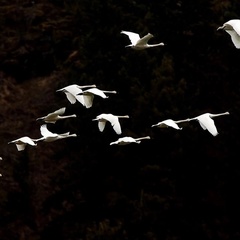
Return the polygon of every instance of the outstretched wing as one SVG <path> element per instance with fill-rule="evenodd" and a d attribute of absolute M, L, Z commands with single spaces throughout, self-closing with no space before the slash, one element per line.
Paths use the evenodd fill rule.
<path fill-rule="evenodd" d="M 65 112 L 66 108 L 64 107 L 62 108 L 61 108 L 47 115 L 50 116 L 48 115 L 52 116 L 63 115 Z"/>
<path fill-rule="evenodd" d="M 138 40 L 136 44 L 139 45 L 144 45 L 148 43 L 149 39 L 153 38 L 153 35 L 149 33 L 143 37 L 142 38 Z"/>
<path fill-rule="evenodd" d="M 205 130 L 207 129 L 210 133 L 214 136 L 218 135 L 218 132 L 214 122 L 210 117 L 203 115 L 199 117 L 198 116 L 198 120 L 201 127 Z"/>
<path fill-rule="evenodd" d="M 139 34 L 127 31 L 121 31 L 121 33 L 127 35 L 129 38 L 132 44 L 134 45 L 138 42 L 140 38 Z"/>
<path fill-rule="evenodd" d="M 41 125 L 40 130 L 42 136 L 47 137 L 55 135 L 54 136 L 56 135 L 54 134 L 47 129 L 47 125 L 46 124 L 42 124 L 44 125 Z"/>

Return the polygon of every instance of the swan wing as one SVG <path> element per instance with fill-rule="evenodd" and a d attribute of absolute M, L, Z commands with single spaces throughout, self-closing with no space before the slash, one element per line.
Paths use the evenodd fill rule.
<path fill-rule="evenodd" d="M 231 38 L 231 39 L 233 43 L 236 48 L 240 48 L 240 37 L 235 31 L 231 30 L 226 30 L 226 32 L 230 34 Z"/>
<path fill-rule="evenodd" d="M 114 119 L 111 121 L 111 124 L 114 130 L 117 134 L 121 134 L 122 133 L 121 128 L 121 126 L 119 122 L 118 118 Z"/>
<path fill-rule="evenodd" d="M 68 92 L 65 92 L 67 98 L 71 104 L 77 103 L 76 102 L 76 97 L 72 96 L 74 95 Z"/>
<path fill-rule="evenodd" d="M 83 92 L 84 95 L 88 95 L 89 94 L 90 95 L 95 94 L 93 95 L 97 95 L 103 98 L 107 98 L 106 94 L 101 90 L 96 88 L 92 88 L 84 91 Z"/>
<path fill-rule="evenodd" d="M 153 35 L 149 33 L 143 37 L 142 38 L 138 40 L 136 44 L 139 45 L 146 45 L 148 43 L 149 39 L 150 39 L 154 36 Z"/>
<path fill-rule="evenodd" d="M 218 132 L 215 125 L 214 121 L 209 117 L 204 115 L 203 115 L 199 117 L 198 116 L 198 120 L 200 125 L 204 130 L 208 130 L 213 136 L 215 136 L 219 133 Z"/>
<path fill-rule="evenodd" d="M 152 125 L 153 127 L 156 126 L 160 128 L 164 128 L 171 127 L 178 130 L 182 129 L 180 128 L 179 127 L 172 119 L 167 119 L 167 120 L 162 121 L 154 125 Z"/>
<path fill-rule="evenodd" d="M 98 123 L 98 127 L 101 132 L 103 132 L 104 129 L 106 124 L 106 120 L 99 120 Z"/>
<path fill-rule="evenodd" d="M 85 94 L 87 95 L 82 95 L 85 107 L 88 108 L 92 107 L 94 96 L 93 94 Z"/>
<path fill-rule="evenodd" d="M 57 135 L 51 132 L 47 129 L 47 125 L 46 124 L 42 124 L 44 125 L 41 125 L 40 130 L 42 136 L 47 137 L 53 137 Z"/>
<path fill-rule="evenodd" d="M 48 116 L 54 116 L 63 115 L 65 112 L 66 108 L 64 107 L 62 108 L 61 108 L 47 115 Z"/>
<path fill-rule="evenodd" d="M 23 151 L 25 149 L 27 144 L 25 143 L 24 143 L 20 142 L 22 143 L 16 142 L 16 146 L 18 151 Z"/>
<path fill-rule="evenodd" d="M 126 34 L 129 38 L 132 44 L 134 45 L 138 42 L 140 38 L 139 34 L 127 31 L 121 31 L 122 34 Z"/>

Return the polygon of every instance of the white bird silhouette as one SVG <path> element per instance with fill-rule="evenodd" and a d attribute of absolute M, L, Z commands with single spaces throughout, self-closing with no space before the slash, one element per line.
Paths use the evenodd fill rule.
<path fill-rule="evenodd" d="M 42 124 L 44 125 L 41 125 L 40 130 L 42 136 L 44 136 L 36 140 L 38 141 L 51 142 L 62 139 L 70 137 L 77 137 L 77 135 L 75 134 L 70 134 L 70 132 L 62 133 L 63 134 L 53 133 L 47 129 L 47 125 L 46 124 Z"/>
<path fill-rule="evenodd" d="M 82 92 L 82 89 L 87 88 L 96 87 L 96 85 L 88 85 L 80 86 L 76 84 L 72 84 L 72 85 L 67 86 L 63 88 L 57 90 L 55 91 L 60 91 L 64 92 L 67 98 L 71 104 L 75 104 L 76 102 L 77 101 L 84 105 L 84 101 L 83 96 L 79 95 L 78 94 Z"/>
<path fill-rule="evenodd" d="M 118 115 L 108 114 L 103 113 L 103 114 L 98 115 L 93 121 L 97 120 L 98 122 L 98 127 L 101 132 L 103 132 L 104 129 L 107 121 L 110 122 L 114 130 L 117 134 L 121 134 L 122 133 L 121 126 L 119 122 L 119 118 L 129 118 L 129 116 L 128 115 L 116 116 Z"/>
<path fill-rule="evenodd" d="M 141 140 L 148 139 L 150 139 L 150 136 L 141 137 L 139 138 L 135 138 L 127 136 L 125 137 L 119 138 L 118 140 L 110 143 L 110 145 L 116 144 L 119 145 L 127 145 L 131 143 L 137 143 L 137 144 L 141 143 Z"/>
<path fill-rule="evenodd" d="M 148 48 L 160 46 L 164 46 L 164 44 L 163 42 L 155 44 L 148 44 L 148 42 L 152 37 L 153 39 L 153 35 L 149 33 L 143 37 L 141 39 L 139 35 L 139 34 L 133 32 L 125 31 L 121 31 L 122 34 L 126 34 L 131 42 L 131 44 L 126 46 L 126 47 L 130 47 L 136 50 L 142 50 Z"/>
<path fill-rule="evenodd" d="M 76 114 L 62 116 L 65 112 L 66 108 L 64 107 L 65 108 L 61 108 L 55 111 L 50 113 L 45 116 L 35 119 L 38 120 L 43 120 L 47 123 L 54 123 L 52 124 L 56 123 L 57 120 L 65 119 L 68 118 L 77 117 Z"/>
<path fill-rule="evenodd" d="M 240 19 L 233 19 L 226 22 L 220 27 L 219 26 L 217 30 L 222 29 L 226 31 L 231 37 L 231 39 L 235 47 L 238 49 L 240 48 Z"/>
<path fill-rule="evenodd" d="M 218 135 L 218 132 L 214 122 L 212 118 L 224 115 L 228 115 L 231 113 L 227 112 L 223 112 L 225 113 L 214 114 L 210 113 L 205 113 L 193 118 L 190 118 L 189 121 L 192 120 L 198 120 L 199 123 L 201 127 L 205 130 L 207 130 L 214 136 Z"/>
<path fill-rule="evenodd" d="M 17 150 L 19 151 L 23 151 L 26 147 L 27 143 L 28 144 L 32 146 L 36 146 L 38 145 L 34 142 L 38 141 L 38 139 L 33 139 L 27 136 L 25 136 L 20 138 L 19 138 L 15 140 L 8 142 L 8 144 L 12 143 L 16 144 Z"/>
<path fill-rule="evenodd" d="M 103 98 L 108 98 L 108 96 L 104 93 L 110 93 L 115 94 L 118 92 L 114 91 L 101 90 L 95 87 L 94 88 L 90 88 L 86 90 L 83 90 L 81 93 L 77 94 L 83 96 L 84 102 L 85 107 L 88 108 L 92 107 L 94 96 L 95 95 L 99 96 Z"/>
<path fill-rule="evenodd" d="M 152 127 L 156 127 L 163 128 L 171 127 L 178 130 L 179 130 L 183 129 L 179 127 L 178 124 L 179 123 L 190 121 L 190 119 L 178 120 L 176 121 L 171 119 L 167 119 L 167 120 L 162 121 L 156 124 L 152 125 Z"/>

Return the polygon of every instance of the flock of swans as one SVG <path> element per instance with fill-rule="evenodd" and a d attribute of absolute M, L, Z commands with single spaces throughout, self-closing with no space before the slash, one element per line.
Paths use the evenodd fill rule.
<path fill-rule="evenodd" d="M 7 143 L 15 143 L 18 151 L 23 151 L 27 145 L 36 146 L 38 142 L 42 141 L 47 142 L 51 142 L 70 137 L 77 137 L 77 134 L 70 134 L 70 132 L 62 133 L 54 133 L 48 130 L 47 125 L 48 123 L 54 124 L 56 121 L 68 118 L 73 118 L 77 117 L 76 114 L 68 115 L 64 115 L 66 107 L 63 107 L 42 117 L 35 119 L 46 122 L 40 126 L 40 132 L 42 136 L 38 139 L 34 139 L 27 136 L 24 136 Z M 89 108 L 93 106 L 94 97 L 97 96 L 105 99 L 109 97 L 108 94 L 117 94 L 115 90 L 111 91 L 98 89 L 95 84 L 81 86 L 77 84 L 73 84 L 59 89 L 55 92 L 63 92 L 66 96 L 67 100 L 73 105 L 77 102 L 81 103 L 84 107 Z M 219 135 L 215 124 L 213 118 L 224 115 L 228 115 L 230 112 L 224 112 L 215 114 L 211 113 L 205 113 L 195 117 L 178 120 L 167 119 L 152 125 L 151 127 L 166 128 L 170 127 L 180 131 L 183 128 L 178 126 L 183 122 L 189 122 L 193 120 L 197 120 L 202 128 L 214 136 Z M 149 33 L 141 38 L 137 33 L 126 31 L 122 31 L 119 33 L 127 35 L 131 43 L 125 47 L 130 47 L 135 50 L 140 50 L 165 45 L 163 42 L 155 44 L 148 44 L 148 41 L 154 36 Z M 119 119 L 129 118 L 129 115 L 124 115 L 120 116 L 109 113 L 102 113 L 91 121 L 98 121 L 98 128 L 101 133 L 105 128 L 106 123 L 109 122 L 117 135 L 121 135 L 122 133 L 121 125 Z M 233 43 L 236 48 L 240 48 L 240 20 L 234 19 L 225 23 L 216 30 L 222 29 L 226 31 L 231 37 Z M 110 145 L 126 145 L 132 143 L 139 143 L 145 139 L 152 139 L 148 136 L 136 138 L 129 136 L 124 136 L 113 142 L 110 142 Z"/>

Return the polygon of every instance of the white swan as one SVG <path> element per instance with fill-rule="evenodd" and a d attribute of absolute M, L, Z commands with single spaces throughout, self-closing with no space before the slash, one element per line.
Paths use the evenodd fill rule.
<path fill-rule="evenodd" d="M 205 113 L 193 118 L 188 119 L 191 120 L 197 120 L 202 128 L 205 130 L 207 130 L 214 136 L 218 135 L 218 132 L 214 122 L 212 118 L 224 115 L 228 115 L 231 113 L 227 112 L 223 112 L 225 113 L 214 114 L 210 113 Z"/>
<path fill-rule="evenodd" d="M 38 145 L 34 142 L 39 140 L 35 139 L 33 139 L 27 136 L 25 136 L 20 138 L 19 138 L 15 140 L 8 142 L 8 144 L 12 143 L 16 144 L 17 150 L 19 151 L 23 151 L 26 147 L 27 143 L 28 144 L 32 146 L 36 146 Z"/>
<path fill-rule="evenodd" d="M 139 138 L 135 138 L 127 136 L 125 137 L 119 138 L 118 140 L 110 143 L 110 145 L 116 144 L 119 145 L 127 145 L 131 143 L 137 143 L 137 144 L 141 143 L 141 140 L 148 139 L 150 139 L 150 136 L 141 137 Z"/>
<path fill-rule="evenodd" d="M 136 50 L 142 50 L 148 48 L 160 46 L 164 46 L 164 44 L 163 42 L 155 44 L 148 44 L 149 39 L 153 38 L 153 35 L 149 33 L 143 37 L 141 39 L 139 35 L 139 34 L 133 32 L 127 31 L 121 31 L 121 33 L 126 35 L 128 36 L 130 41 L 131 41 L 131 44 L 126 46 L 126 47 L 130 47 Z"/>
<path fill-rule="evenodd" d="M 56 90 L 57 92 L 60 91 L 64 92 L 67 98 L 71 104 L 75 104 L 76 102 L 77 101 L 84 105 L 84 101 L 83 96 L 79 95 L 78 94 L 82 92 L 82 89 L 87 88 L 96 87 L 96 85 L 88 85 L 80 86 L 76 84 L 72 84 L 60 89 Z"/>
<path fill-rule="evenodd" d="M 99 96 L 103 98 L 108 98 L 108 96 L 104 93 L 109 93 L 116 94 L 117 92 L 113 90 L 114 91 L 101 90 L 95 87 L 96 88 L 90 88 L 86 90 L 83 90 L 82 92 L 77 95 L 79 95 L 83 96 L 84 102 L 85 107 L 88 108 L 92 107 L 93 101 L 95 95 Z"/>
<path fill-rule="evenodd" d="M 226 22 L 220 27 L 219 26 L 217 30 L 222 29 L 226 31 L 231 37 L 231 39 L 235 47 L 238 49 L 240 48 L 240 19 L 233 19 Z"/>
<path fill-rule="evenodd" d="M 130 118 L 128 117 L 130 116 L 126 115 L 119 116 L 111 114 L 106 114 L 104 113 L 99 115 L 92 121 L 98 121 L 98 127 L 101 132 L 103 132 L 104 129 L 107 121 L 110 122 L 114 130 L 117 134 L 121 134 L 122 133 L 121 126 L 119 122 L 119 118 Z"/>
<path fill-rule="evenodd" d="M 157 127 L 162 128 L 171 127 L 178 130 L 179 130 L 183 129 L 179 127 L 178 124 L 179 123 L 190 121 L 190 119 L 178 120 L 176 121 L 171 119 L 167 119 L 167 120 L 162 121 L 156 124 L 152 125 L 152 127 Z"/>
<path fill-rule="evenodd" d="M 38 141 L 51 142 L 62 139 L 70 137 L 77 137 L 77 135 L 75 134 L 70 134 L 70 132 L 63 133 L 61 134 L 53 133 L 47 129 L 47 125 L 46 124 L 42 124 L 44 125 L 41 125 L 40 130 L 42 136 L 44 136 L 36 140 Z"/>
<path fill-rule="evenodd" d="M 47 123 L 54 123 L 52 124 L 56 123 L 57 119 L 58 120 L 69 118 L 76 117 L 78 116 L 75 114 L 62 116 L 65 112 L 66 108 L 64 107 L 65 108 L 61 108 L 55 111 L 50 113 L 45 116 L 35 119 L 38 120 L 42 120 L 46 122 Z"/>

